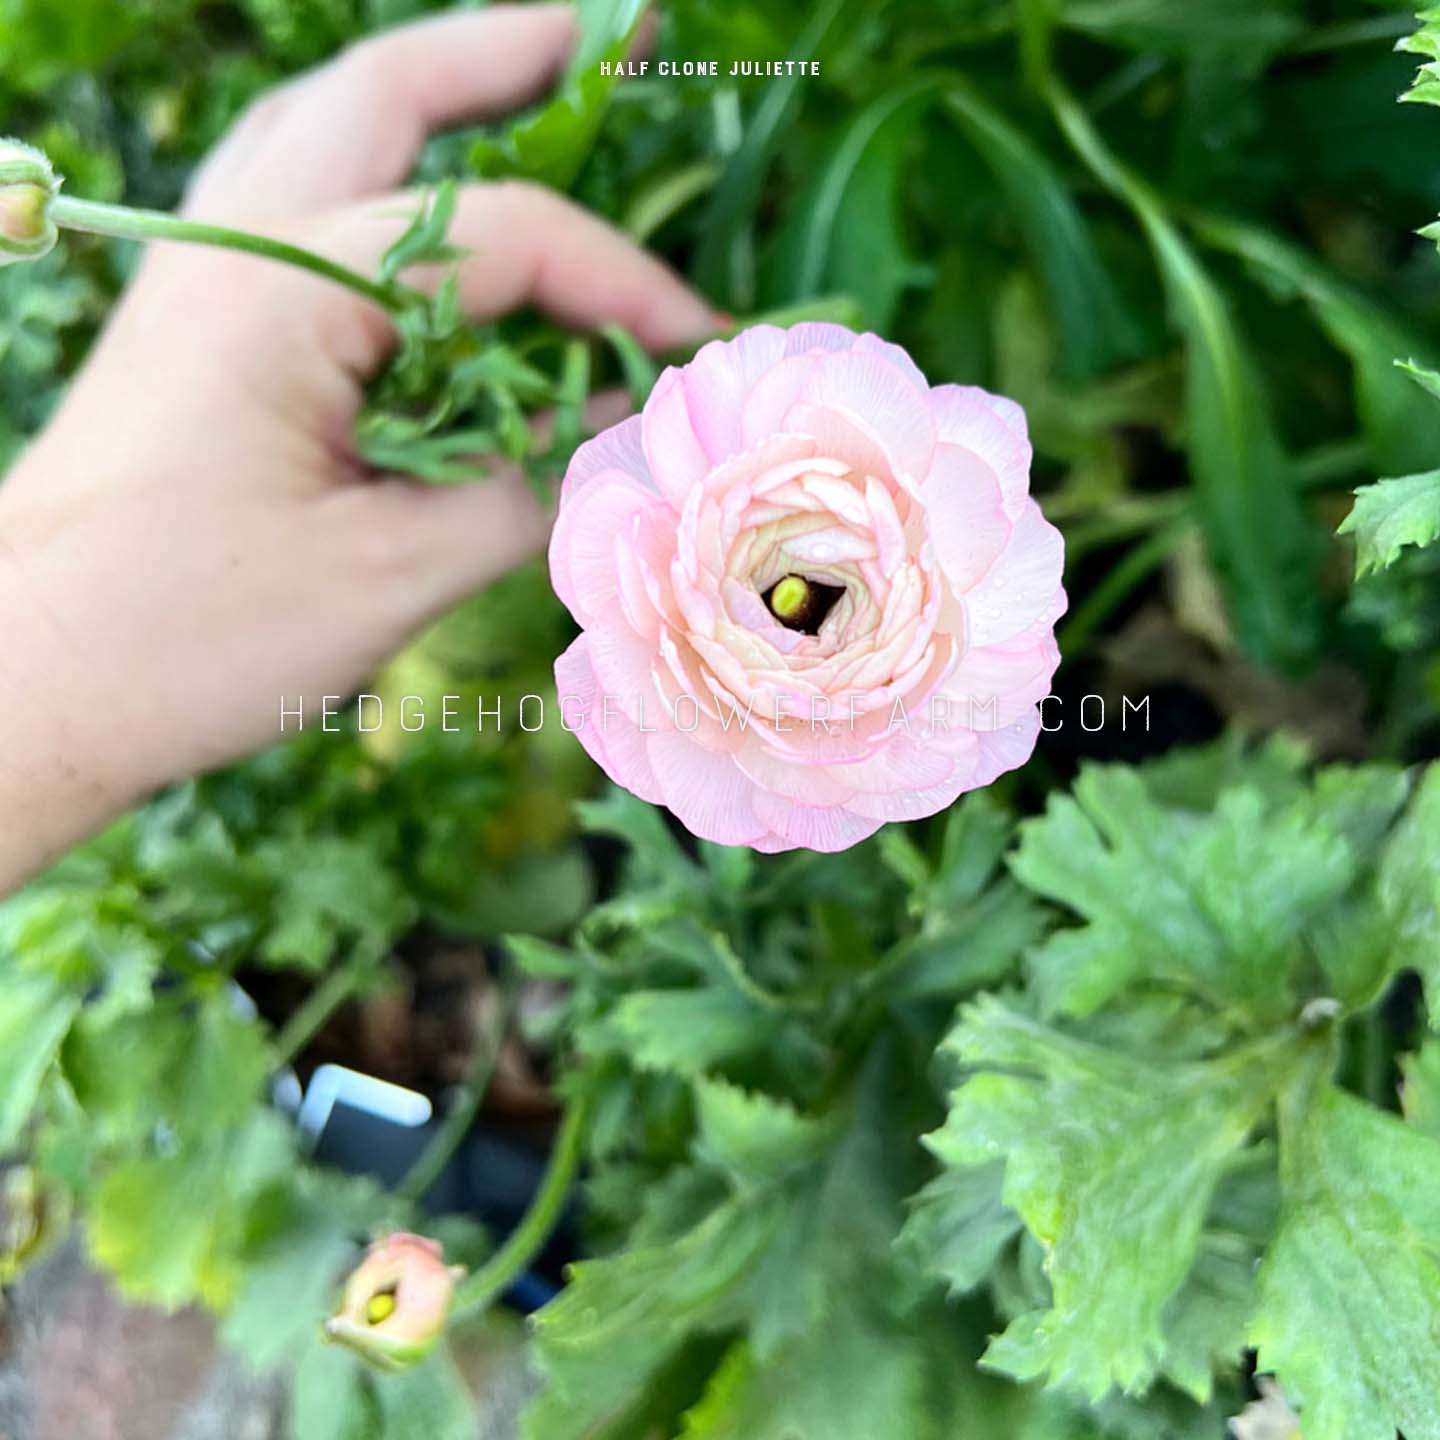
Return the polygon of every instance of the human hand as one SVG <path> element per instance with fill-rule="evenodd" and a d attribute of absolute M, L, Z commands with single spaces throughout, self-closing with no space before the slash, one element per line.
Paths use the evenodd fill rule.
<path fill-rule="evenodd" d="M 419 626 L 541 547 L 550 521 L 515 471 L 467 487 L 439 489 L 368 474 L 350 444 L 365 380 L 380 367 L 394 339 L 386 313 L 348 290 L 302 272 L 227 251 L 163 247 L 153 250 L 51 423 L 0 486 L 0 738 L 0 892 L 160 785 L 243 756 L 277 734 L 280 697 L 348 694 Z M 370 40 L 258 101 L 200 170 L 185 207 L 188 216 L 277 235 L 367 274 L 414 214 L 415 197 L 396 193 L 430 128 L 505 111 L 542 91 L 563 66 L 577 33 L 569 5 L 524 5 L 437 18 Z M 450 237 L 470 252 L 458 269 L 465 311 L 487 319 L 529 301 L 577 327 L 617 321 L 655 349 L 700 338 L 717 328 L 712 312 L 666 268 L 595 217 L 535 185 L 503 181 L 462 188 Z"/>

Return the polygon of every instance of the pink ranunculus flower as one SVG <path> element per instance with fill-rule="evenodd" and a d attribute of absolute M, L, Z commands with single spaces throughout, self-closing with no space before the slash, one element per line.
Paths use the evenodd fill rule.
<path fill-rule="evenodd" d="M 763 850 L 844 850 L 889 822 L 929 816 L 1029 758 L 1040 726 L 1039 708 L 1059 659 L 1052 626 L 1064 609 L 1062 538 L 1028 494 L 1030 447 L 1020 406 L 972 386 L 930 386 L 902 348 L 833 324 L 802 324 L 786 330 L 764 325 L 704 346 L 689 364 L 664 371 L 642 412 L 579 447 L 566 474 L 549 555 L 552 584 L 584 631 L 555 665 L 564 721 L 613 780 L 649 802 L 666 805 L 698 837 Z"/>

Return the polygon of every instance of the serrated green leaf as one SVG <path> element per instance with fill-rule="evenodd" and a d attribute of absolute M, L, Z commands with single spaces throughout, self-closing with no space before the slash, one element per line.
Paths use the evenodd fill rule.
<path fill-rule="evenodd" d="M 567 1440 L 620 1434 L 617 1425 L 644 1400 L 645 1387 L 692 1336 L 724 1329 L 736 1319 L 737 1289 L 775 1234 L 784 1216 L 784 1201 L 769 1193 L 730 1201 L 671 1243 L 626 1251 L 611 1258 L 575 1264 L 566 1290 L 534 1318 L 535 1340 L 544 1389 L 526 1413 L 523 1432 L 528 1440 Z"/>
<path fill-rule="evenodd" d="M 1431 765 L 1424 771 L 1404 817 L 1396 827 L 1381 855 L 1376 886 L 1378 900 L 1393 926 L 1394 942 L 1391 961 L 1394 968 L 1413 968 L 1423 976 L 1432 1026 L 1440 1028 L 1440 765 Z"/>
<path fill-rule="evenodd" d="M 638 1067 L 696 1076 L 718 1062 L 765 1047 L 773 1031 L 773 1020 L 733 990 L 712 986 L 707 988 L 639 991 L 624 995 L 607 1016 L 586 1026 L 579 1042 L 591 1053 L 625 1055 Z"/>
<path fill-rule="evenodd" d="M 1356 489 L 1354 505 L 1336 533 L 1355 536 L 1357 577 L 1388 568 L 1408 544 L 1424 548 L 1440 537 L 1440 469 L 1381 481 Z"/>
<path fill-rule="evenodd" d="M 914 1197 L 910 1215 L 897 1243 L 918 1265 L 942 1278 L 953 1295 L 967 1294 L 985 1279 L 1001 1252 L 1023 1228 L 1020 1217 L 1003 1202 L 1004 1162 L 997 1160 L 988 1165 L 950 1164 Z M 942 1161 L 946 1160 L 943 1131 L 931 1137 L 930 1144 Z"/>
<path fill-rule="evenodd" d="M 695 1083 L 699 1154 L 749 1184 L 774 1182 L 815 1161 L 830 1138 L 829 1128 L 817 1119 L 803 1115 L 783 1101 L 712 1078 L 702 1078 Z"/>
<path fill-rule="evenodd" d="M 1440 1352 L 1434 1343 L 1440 1320 L 1440 1142 L 1359 1100 L 1324 1085 L 1317 1094 L 1293 1093 L 1281 1111 L 1282 1205 L 1280 1227 L 1260 1269 L 1260 1302 L 1248 1333 L 1262 1371 L 1273 1372 L 1301 1402 L 1305 1440 L 1392 1440 L 1398 1428 L 1410 1440 L 1438 1440 L 1440 1415 L 1433 1400 L 1440 1391 Z"/>
<path fill-rule="evenodd" d="M 939 1440 L 941 1429 L 932 1403 L 924 1351 L 860 1295 L 830 1312 L 824 1325 L 805 1335 L 767 1363 L 758 1361 L 743 1342 L 732 1348 L 713 1377 L 704 1398 L 686 1416 L 683 1440 L 848 1440 Z"/>
<path fill-rule="evenodd" d="M 322 1321 L 333 1311 L 341 1280 L 360 1252 L 357 1240 L 378 1216 L 379 1193 L 372 1181 L 301 1169 L 294 1176 L 258 1195 L 247 1216 L 241 1259 L 244 1277 L 222 1330 L 227 1344 L 243 1355 L 256 1371 L 274 1370 L 320 1336 Z"/>
<path fill-rule="evenodd" d="M 191 1144 L 173 1153 L 129 1161 L 111 1168 L 99 1185 L 89 1211 L 88 1234 L 91 1252 L 127 1295 L 172 1309 L 198 1299 L 218 1309 L 232 1301 L 241 1273 L 240 1257 L 250 1204 L 256 1193 L 295 1163 L 290 1139 L 278 1117 L 259 1113 L 242 1132 L 223 1132 L 211 1141 Z"/>
<path fill-rule="evenodd" d="M 1163 1370 L 1168 1353 L 1167 1310 L 1192 1273 L 1214 1192 L 1283 1075 L 1283 1055 L 1272 1049 L 1240 1053 L 1223 1061 L 1166 1065 L 1136 1060 L 1060 1034 L 989 1000 L 965 1011 L 945 1047 L 975 1073 L 954 1093 L 948 1121 L 927 1143 L 950 1165 L 983 1166 L 1005 1157 L 1004 1200 L 1045 1248 L 1052 1305 L 1020 1316 L 987 1351 L 986 1362 L 1023 1380 L 1040 1376 L 1098 1399 L 1112 1387 L 1141 1391 Z"/>
<path fill-rule="evenodd" d="M 1227 789 L 1209 816 L 1165 809 L 1156 803 L 1140 774 L 1123 767 L 1088 767 L 1069 796 L 1053 796 L 1044 818 L 1021 825 L 1021 846 L 1010 863 L 1027 886 L 1068 906 L 1089 920 L 1080 930 L 1060 930 L 1033 954 L 1035 978 L 1048 1010 L 1081 1016 L 1097 1010 L 1138 978 L 1159 979 L 1191 987 L 1217 1004 L 1265 1021 L 1294 1012 L 1296 967 L 1303 957 L 1304 928 L 1343 895 L 1356 874 L 1356 858 L 1344 839 L 1308 804 L 1274 809 L 1251 787 Z"/>

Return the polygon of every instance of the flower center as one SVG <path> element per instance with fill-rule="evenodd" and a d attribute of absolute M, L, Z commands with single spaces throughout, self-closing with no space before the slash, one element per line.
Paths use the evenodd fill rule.
<path fill-rule="evenodd" d="M 808 580 L 800 575 L 788 574 L 777 581 L 763 597 L 775 617 L 788 628 L 815 635 L 844 592 L 843 587 Z"/>
<path fill-rule="evenodd" d="M 395 1291 L 383 1291 L 374 1295 L 367 1303 L 365 1317 L 369 1325 L 377 1325 L 382 1323 L 394 1313 L 397 1306 Z"/>

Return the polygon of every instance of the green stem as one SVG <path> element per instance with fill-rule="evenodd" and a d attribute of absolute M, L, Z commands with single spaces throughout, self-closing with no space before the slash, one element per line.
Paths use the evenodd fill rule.
<path fill-rule="evenodd" d="M 587 1096 L 570 1100 L 562 1118 L 545 1175 L 521 1223 L 494 1255 L 456 1290 L 452 1306 L 452 1318 L 483 1310 L 510 1287 L 549 1240 L 578 1169 L 590 1103 Z"/>
<path fill-rule="evenodd" d="M 173 240 L 234 250 L 289 264 L 340 284 L 393 313 L 403 312 L 415 303 L 418 293 L 395 283 L 371 279 L 303 248 L 276 239 L 226 227 L 191 221 L 163 212 L 93 202 L 61 194 L 50 203 L 49 216 L 62 229 L 136 241 Z"/>
<path fill-rule="evenodd" d="M 354 964 L 333 969 L 291 1015 L 277 1035 L 274 1048 L 276 1069 L 282 1068 L 292 1062 L 333 1015 L 359 988 L 362 974 Z"/>
<path fill-rule="evenodd" d="M 513 1015 L 517 996 L 517 987 L 509 982 L 502 991 L 493 1035 L 488 1042 L 477 1043 L 469 1072 L 435 1133 L 394 1192 L 401 1199 L 411 1203 L 418 1202 L 434 1184 L 469 1131 L 491 1083 Z"/>

